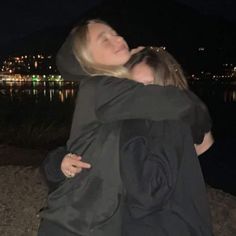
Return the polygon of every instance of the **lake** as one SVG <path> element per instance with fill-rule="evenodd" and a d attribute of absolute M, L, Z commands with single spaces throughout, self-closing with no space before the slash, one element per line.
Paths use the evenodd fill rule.
<path fill-rule="evenodd" d="M 74 82 L 50 81 L 51 82 L 28 81 L 14 82 L 10 81 L 6 82 L 0 81 L 0 104 L 1 108 L 0 115 L 0 125 L 2 130 L 9 128 L 14 129 L 15 126 L 16 130 L 24 124 L 30 124 L 34 123 L 38 126 L 44 123 L 49 126 L 52 122 L 57 127 L 65 125 L 69 131 L 75 100 L 78 89 L 78 84 Z M 189 84 L 191 88 L 207 105 L 211 114 L 213 122 L 213 131 L 215 136 L 236 138 L 236 86 L 232 84 L 226 84 L 206 83 L 202 81 L 195 81 Z"/>

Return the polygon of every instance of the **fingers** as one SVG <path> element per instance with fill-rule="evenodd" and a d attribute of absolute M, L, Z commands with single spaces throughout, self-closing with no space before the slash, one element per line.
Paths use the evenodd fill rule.
<path fill-rule="evenodd" d="M 138 53 L 140 51 L 145 48 L 144 46 L 140 46 L 131 50 L 131 55 Z"/>
<path fill-rule="evenodd" d="M 71 167 L 67 169 L 64 171 L 66 176 L 69 177 L 74 177 L 74 176 L 82 171 L 82 168 L 79 168 L 71 166 Z"/>
<path fill-rule="evenodd" d="M 81 159 L 81 156 L 78 156 L 74 154 L 72 154 L 71 157 L 72 160 L 74 160 L 73 163 L 74 166 L 84 169 L 84 168 L 88 169 L 91 168 L 91 165 L 88 163 L 81 161 L 82 157 Z"/>
<path fill-rule="evenodd" d="M 70 171 L 67 170 L 65 173 L 63 172 L 64 174 L 67 178 L 71 178 L 75 176 L 75 174 L 70 172 Z"/>
<path fill-rule="evenodd" d="M 91 165 L 88 163 L 81 161 L 81 156 L 78 156 L 74 154 L 70 154 L 70 153 L 66 155 L 65 156 L 62 161 L 61 166 L 61 170 L 66 177 L 70 178 L 75 176 L 76 174 L 80 173 L 83 169 L 87 169 L 91 168 Z"/>
<path fill-rule="evenodd" d="M 79 168 L 71 166 L 63 167 L 63 165 L 61 169 L 63 173 L 66 177 L 74 177 L 74 176 L 82 171 L 82 168 Z"/>

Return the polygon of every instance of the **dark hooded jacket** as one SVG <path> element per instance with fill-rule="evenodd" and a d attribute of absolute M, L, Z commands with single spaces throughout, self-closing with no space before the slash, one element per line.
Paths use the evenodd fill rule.
<path fill-rule="evenodd" d="M 124 236 L 141 236 L 145 235 L 152 236 L 212 236 L 212 229 L 210 213 L 207 198 L 206 190 L 199 163 L 194 146 L 194 142 L 189 127 L 184 122 L 169 120 L 156 122 L 152 121 L 136 120 L 123 122 L 120 137 L 120 147 L 121 175 L 125 191 L 125 213 L 123 219 Z"/>
<path fill-rule="evenodd" d="M 119 153 L 117 147 L 119 143 L 119 122 L 114 122 L 119 120 L 140 118 L 153 120 L 157 121 L 167 119 L 182 119 L 191 126 L 193 124 L 192 119 L 198 112 L 202 112 L 202 107 L 197 104 L 190 98 L 188 93 L 181 91 L 176 88 L 171 86 L 163 88 L 155 85 L 145 86 L 139 83 L 126 79 L 104 76 L 97 76 L 91 77 L 84 72 L 75 58 L 72 49 L 73 34 L 70 34 L 62 47 L 59 51 L 57 57 L 57 62 L 58 68 L 65 80 L 76 80 L 80 81 L 80 86 L 73 118 L 70 137 L 67 143 L 67 151 L 78 154 L 83 156 L 83 160 L 91 163 L 93 167 L 90 171 L 86 171 L 74 178 L 63 181 L 57 189 L 49 194 L 48 201 L 48 208 L 42 212 L 43 222 L 49 222 L 62 228 L 67 232 L 72 232 L 72 235 L 96 235 L 94 229 L 105 229 L 101 235 L 110 235 L 112 234 L 103 227 L 119 213 L 120 205 L 120 198 L 122 190 L 119 169 Z M 209 127 L 204 127 L 207 122 L 203 122 L 203 126 L 203 130 L 209 130 Z M 120 232 L 115 232 L 111 235 L 120 235 Z M 60 235 L 67 235 L 65 232 Z M 207 115 L 204 119 L 209 119 Z M 50 235 L 45 233 L 40 235 Z"/>

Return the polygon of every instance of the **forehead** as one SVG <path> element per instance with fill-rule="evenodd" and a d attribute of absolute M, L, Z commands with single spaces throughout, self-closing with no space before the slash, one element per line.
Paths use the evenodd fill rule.
<path fill-rule="evenodd" d="M 151 67 L 147 65 L 145 61 L 142 61 L 133 66 L 133 68 L 131 70 L 132 73 L 148 72 L 152 71 Z"/>
<path fill-rule="evenodd" d="M 101 38 L 101 35 L 107 32 L 112 31 L 114 30 L 109 26 L 105 24 L 101 23 L 97 23 L 93 22 L 88 25 L 88 37 L 90 41 L 97 40 L 98 40 L 100 36 Z"/>

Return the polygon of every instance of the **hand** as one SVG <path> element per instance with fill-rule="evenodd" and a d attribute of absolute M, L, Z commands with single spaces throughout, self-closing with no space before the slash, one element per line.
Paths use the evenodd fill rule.
<path fill-rule="evenodd" d="M 81 161 L 82 159 L 82 157 L 75 154 L 67 153 L 64 157 L 61 164 L 61 170 L 66 177 L 69 178 L 73 177 L 77 174 L 81 172 L 83 169 L 87 169 L 91 168 L 91 165 L 88 163 Z"/>
<path fill-rule="evenodd" d="M 146 47 L 143 46 L 139 46 L 139 47 L 133 49 L 132 48 L 130 52 L 131 54 L 132 55 L 137 53 Z"/>

